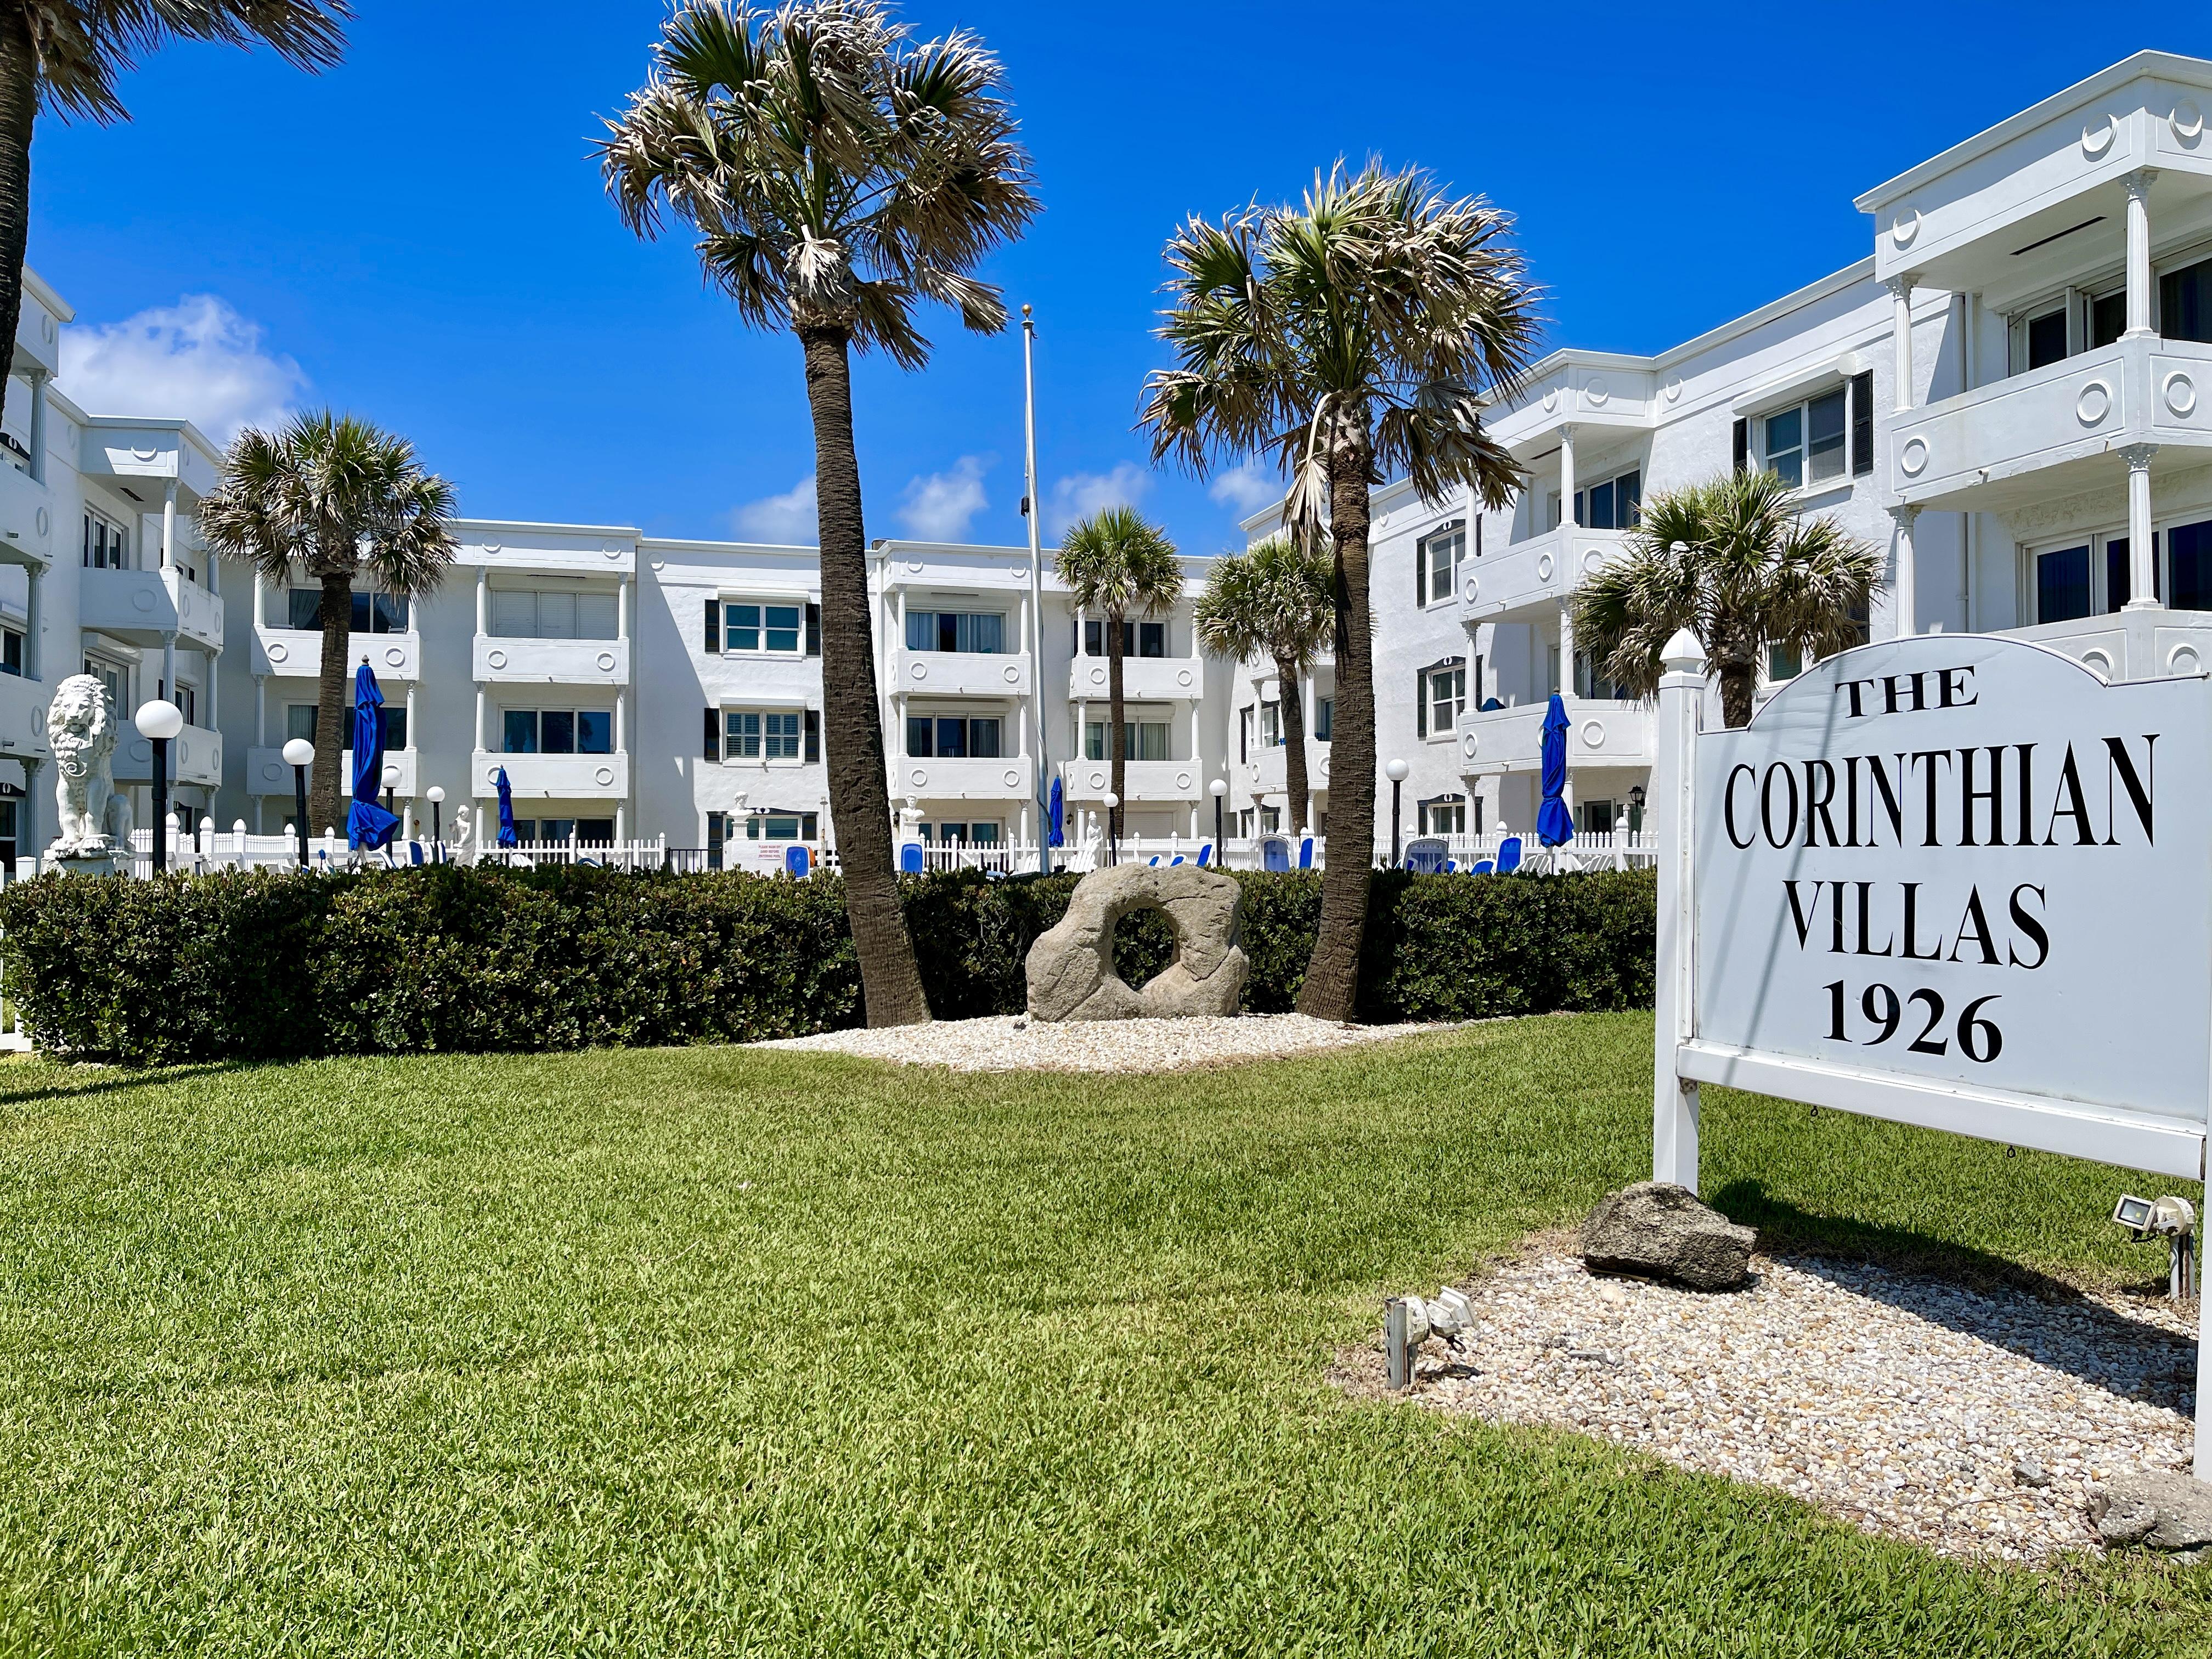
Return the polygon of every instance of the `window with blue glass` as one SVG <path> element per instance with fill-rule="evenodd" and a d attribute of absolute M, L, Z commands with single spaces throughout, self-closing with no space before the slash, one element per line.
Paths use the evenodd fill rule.
<path fill-rule="evenodd" d="M 2035 557 L 2035 584 L 2038 623 L 2047 623 L 2070 620 L 2095 614 L 2092 585 L 2091 549 L 2087 544 L 2039 553 Z"/>
<path fill-rule="evenodd" d="M 384 592 L 371 592 L 356 589 L 351 594 L 349 631 L 356 633 L 390 634 L 406 632 L 408 625 L 408 601 L 403 597 Z M 321 590 L 318 587 L 295 586 L 288 590 L 288 624 L 294 629 L 312 631 L 320 629 Z"/>
<path fill-rule="evenodd" d="M 996 717 L 963 717 L 909 715 L 907 725 L 907 753 L 913 757 L 995 759 L 1001 757 L 1001 720 Z"/>
<path fill-rule="evenodd" d="M 605 710 L 510 710 L 502 711 L 503 751 L 511 754 L 608 754 L 612 752 L 612 714 Z"/>
<path fill-rule="evenodd" d="M 798 655 L 802 650 L 805 605 L 734 602 L 725 605 L 725 648 L 727 652 Z"/>
<path fill-rule="evenodd" d="M 2171 528 L 2163 533 L 2167 552 L 2169 604 L 2175 609 L 2212 611 L 2212 520 Z"/>
<path fill-rule="evenodd" d="M 908 650 L 963 653 L 1003 653 L 1006 620 L 1000 613 L 908 610 L 906 620 L 906 643 Z"/>

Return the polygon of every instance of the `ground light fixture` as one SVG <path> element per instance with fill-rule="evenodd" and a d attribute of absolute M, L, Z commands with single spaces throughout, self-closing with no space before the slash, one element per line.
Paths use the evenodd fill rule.
<path fill-rule="evenodd" d="M 1215 824 L 1214 846 L 1214 861 L 1218 866 L 1223 860 L 1224 802 L 1230 786 L 1224 778 L 1216 778 L 1207 786 L 1213 800 Z"/>
<path fill-rule="evenodd" d="M 2197 1218 L 2194 1206 L 2186 1199 L 2168 1194 L 2154 1200 L 2124 1194 L 2117 1204 L 2112 1220 L 2128 1230 L 2138 1242 L 2161 1236 L 2169 1241 L 2169 1297 L 2178 1302 L 2195 1293 L 2195 1232 Z"/>
<path fill-rule="evenodd" d="M 1389 1387 L 1401 1391 L 1412 1387 L 1414 1357 L 1422 1343 L 1433 1334 L 1443 1338 L 1455 1349 L 1462 1336 L 1472 1330 L 1474 1323 L 1474 1306 L 1468 1297 L 1456 1288 L 1446 1287 L 1435 1297 L 1425 1300 L 1418 1297 L 1393 1298 L 1386 1304 L 1386 1347 Z"/>
<path fill-rule="evenodd" d="M 309 835 L 307 823 L 307 774 L 314 758 L 314 750 L 311 742 L 304 738 L 293 738 L 286 743 L 282 751 L 283 760 L 294 769 L 295 789 L 295 824 L 299 865 L 303 871 L 309 866 Z"/>
<path fill-rule="evenodd" d="M 173 702 L 157 698 L 140 705 L 133 720 L 141 735 L 150 740 L 152 750 L 153 834 L 153 871 L 158 876 L 167 867 L 168 796 L 168 744 L 180 734 L 185 723 L 181 710 Z"/>
<path fill-rule="evenodd" d="M 1384 771 L 1392 786 L 1392 851 L 1389 868 L 1397 869 L 1401 861 L 1402 786 L 1410 771 L 1409 764 L 1402 758 L 1394 758 L 1386 764 Z"/>

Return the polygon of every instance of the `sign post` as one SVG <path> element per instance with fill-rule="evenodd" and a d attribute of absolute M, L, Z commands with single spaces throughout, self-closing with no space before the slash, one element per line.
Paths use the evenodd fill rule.
<path fill-rule="evenodd" d="M 1654 773 L 1659 843 L 1654 1178 L 1697 1188 L 1699 1084 L 1711 1084 L 2194 1180 L 2203 1176 L 2212 1060 L 2212 684 L 2203 675 L 2110 685 L 2074 659 L 2026 641 L 1954 634 L 1905 637 L 1838 653 L 1792 680 L 1741 730 L 1699 732 L 1703 651 L 1686 630 L 1665 648 Z M 2212 1425 L 2200 1404 L 2196 1472 L 2212 1480 Z"/>

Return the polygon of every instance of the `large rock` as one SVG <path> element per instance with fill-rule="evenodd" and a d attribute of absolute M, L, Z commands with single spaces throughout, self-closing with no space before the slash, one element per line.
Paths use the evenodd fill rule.
<path fill-rule="evenodd" d="M 1753 1230 L 1730 1223 L 1686 1188 L 1674 1183 L 1648 1182 L 1628 1187 L 1601 1200 L 1583 1225 L 1579 1248 L 1586 1266 L 1595 1269 L 1632 1273 L 1664 1279 L 1700 1290 L 1730 1290 L 1745 1283 L 1749 1255 L 1756 1238 Z"/>
<path fill-rule="evenodd" d="M 1079 881 L 1062 921 L 1036 939 L 1026 959 L 1029 1015 L 1041 1022 L 1233 1015 L 1249 968 L 1241 945 L 1241 888 L 1224 873 L 1186 864 L 1178 866 L 1128 865 L 1095 871 Z M 1139 989 L 1131 988 L 1115 973 L 1112 961 L 1115 926 L 1124 915 L 1150 907 L 1165 913 L 1177 939 L 1176 960 Z"/>
<path fill-rule="evenodd" d="M 2088 1514 L 2101 1539 L 2109 1547 L 2138 1544 L 2168 1551 L 2196 1549 L 2212 1543 L 2212 1486 L 2182 1473 L 2158 1471 L 2120 1476 L 2091 1495 Z"/>

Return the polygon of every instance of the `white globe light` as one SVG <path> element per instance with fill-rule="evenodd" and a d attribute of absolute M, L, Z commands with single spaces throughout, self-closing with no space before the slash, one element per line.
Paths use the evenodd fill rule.
<path fill-rule="evenodd" d="M 1109 791 L 1103 795 L 1103 799 L 1104 805 L 1109 809 L 1117 806 L 1120 803 L 1120 797 L 1115 793 Z"/>
<path fill-rule="evenodd" d="M 1408 763 L 1401 759 L 1393 759 L 1388 763 L 1385 768 L 1385 775 L 1394 782 L 1401 782 L 1408 776 L 1410 769 Z"/>
<path fill-rule="evenodd" d="M 433 786 L 427 792 L 427 798 L 432 804 L 441 804 L 446 798 L 446 793 L 441 787 Z"/>
<path fill-rule="evenodd" d="M 387 765 L 382 770 L 382 780 L 384 786 L 388 789 L 396 789 L 400 779 L 399 769 L 395 765 Z"/>
<path fill-rule="evenodd" d="M 1216 778 L 1209 786 L 1209 793 L 1217 799 L 1225 796 L 1229 787 L 1224 779 Z"/>
<path fill-rule="evenodd" d="M 185 722 L 181 710 L 173 703 L 164 699 L 155 699 L 141 705 L 136 713 L 135 722 L 141 735 L 157 741 L 175 738 L 182 731 Z"/>
<path fill-rule="evenodd" d="M 315 752 L 312 743 L 303 738 L 294 738 L 286 743 L 281 753 L 285 763 L 295 767 L 305 767 L 312 765 Z"/>

